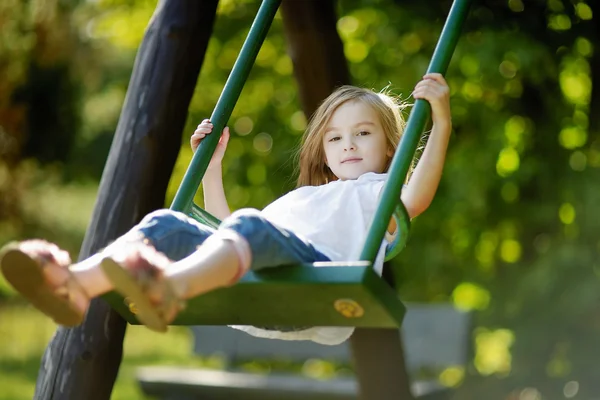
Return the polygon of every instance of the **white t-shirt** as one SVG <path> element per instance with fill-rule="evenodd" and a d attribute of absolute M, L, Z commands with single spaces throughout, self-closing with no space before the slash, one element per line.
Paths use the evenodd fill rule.
<path fill-rule="evenodd" d="M 388 174 L 365 173 L 356 180 L 334 181 L 325 185 L 301 187 L 283 196 L 266 207 L 261 213 L 268 220 L 278 226 L 290 230 L 302 239 L 311 243 L 314 247 L 333 261 L 358 261 L 372 220 L 377 206 L 380 194 Z M 355 328 L 348 327 L 316 327 L 296 332 L 283 332 L 266 330 L 249 326 L 231 326 L 237 329 L 243 330 L 254 336 L 287 340 L 312 340 L 318 343 L 334 345 L 341 343 L 349 338 Z M 382 243 L 373 268 L 381 275 L 386 245 L 390 239 L 386 238 Z"/>

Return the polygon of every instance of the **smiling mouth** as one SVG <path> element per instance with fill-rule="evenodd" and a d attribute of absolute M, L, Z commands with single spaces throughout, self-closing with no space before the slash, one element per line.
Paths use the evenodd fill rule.
<path fill-rule="evenodd" d="M 363 158 L 349 158 L 347 159 L 346 159 L 341 162 L 342 164 L 351 163 L 355 163 L 363 160 L 361 159 Z"/>

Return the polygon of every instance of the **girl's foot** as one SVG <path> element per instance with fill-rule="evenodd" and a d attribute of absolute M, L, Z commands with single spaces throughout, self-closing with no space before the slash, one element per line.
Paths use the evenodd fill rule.
<path fill-rule="evenodd" d="M 164 270 L 173 262 L 152 247 L 141 244 L 131 244 L 115 250 L 102 260 L 101 267 L 105 275 L 111 282 L 113 288 L 132 303 L 136 309 L 136 318 L 150 329 L 160 332 L 165 332 L 169 324 L 186 305 L 177 295 L 173 287 L 164 275 Z"/>
<path fill-rule="evenodd" d="M 55 245 L 42 240 L 27 240 L 29 241 L 11 243 L 3 247 L 0 251 L 0 269 L 6 280 L 24 297 L 28 300 L 38 309 L 50 317 L 58 324 L 70 327 L 78 325 L 82 322 L 90 302 L 88 295 L 74 277 L 69 268 L 71 261 L 67 252 L 60 249 Z"/>

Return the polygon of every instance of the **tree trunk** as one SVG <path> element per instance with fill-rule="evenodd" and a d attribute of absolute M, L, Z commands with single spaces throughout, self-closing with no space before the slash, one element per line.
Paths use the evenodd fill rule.
<path fill-rule="evenodd" d="M 189 105 L 212 30 L 218 0 L 161 0 L 158 4 L 136 58 L 128 92 L 100 184 L 98 199 L 82 247 L 80 257 L 86 258 L 124 233 L 150 211 L 164 206 L 164 195 L 181 143 L 181 135 L 185 122 Z M 37 382 L 35 399 L 66 399 L 106 400 L 110 398 L 121 360 L 125 321 L 101 299 L 94 299 L 83 325 L 73 329 L 59 328 L 49 344 L 43 357 Z"/>
<path fill-rule="evenodd" d="M 320 1 L 316 0 L 299 1 L 295 0 L 283 0 L 281 9 L 285 33 L 288 40 L 288 52 L 293 63 L 295 76 L 299 86 L 300 102 L 307 118 L 315 111 L 320 103 L 337 87 L 351 82 L 350 75 L 343 50 L 343 45 L 336 29 L 337 18 L 335 10 L 335 2 L 331 0 Z"/>
<path fill-rule="evenodd" d="M 299 1 L 295 0 L 284 0 L 281 8 L 288 45 L 288 51 L 293 62 L 295 76 L 298 83 L 300 98 L 304 113 L 309 118 L 321 102 L 325 98 L 337 87 L 344 84 L 350 84 L 350 75 L 343 50 L 343 45 L 336 29 L 337 19 L 334 0 L 312 0 Z M 400 336 L 396 329 L 357 329 L 351 339 L 351 346 L 362 399 L 395 400 L 412 400 L 409 379 L 406 370 Z"/>

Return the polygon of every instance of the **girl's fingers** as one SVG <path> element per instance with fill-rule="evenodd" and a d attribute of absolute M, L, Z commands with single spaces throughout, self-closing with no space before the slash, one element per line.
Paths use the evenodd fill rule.
<path fill-rule="evenodd" d="M 195 133 L 201 133 L 208 134 L 212 132 L 212 127 L 200 126 L 195 130 L 194 134 Z"/>
<path fill-rule="evenodd" d="M 445 79 L 442 74 L 438 73 L 430 73 L 423 76 L 423 79 L 427 80 L 427 79 L 436 81 L 437 82 L 445 85 L 446 83 Z"/>
<path fill-rule="evenodd" d="M 419 98 L 426 99 L 430 101 L 436 101 L 441 99 L 446 96 L 446 92 L 438 89 L 432 88 L 418 88 L 413 93 L 413 98 Z"/>
<path fill-rule="evenodd" d="M 416 84 L 415 88 L 420 87 L 432 87 L 430 88 L 444 87 L 445 85 L 431 79 L 425 79 L 421 81 L 420 81 Z"/>

